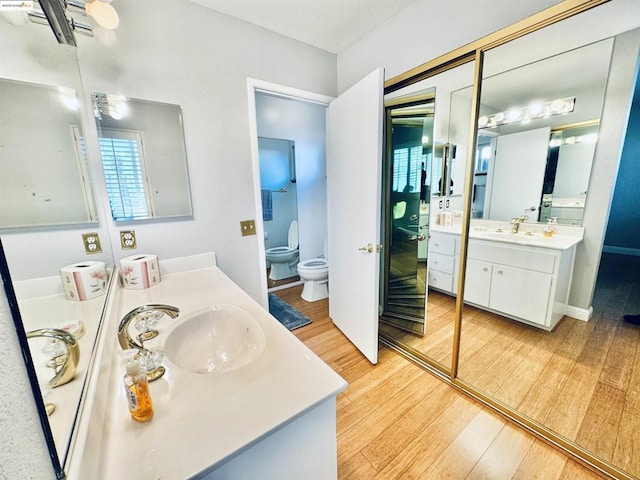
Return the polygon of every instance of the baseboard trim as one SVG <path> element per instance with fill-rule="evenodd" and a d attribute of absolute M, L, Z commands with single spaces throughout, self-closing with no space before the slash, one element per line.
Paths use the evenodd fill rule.
<path fill-rule="evenodd" d="M 608 246 L 604 245 L 602 250 L 603 252 L 623 255 L 640 256 L 640 249 L 636 248 L 620 247 L 612 246 Z"/>
<path fill-rule="evenodd" d="M 565 315 L 575 318 L 582 321 L 586 321 L 590 320 L 593 314 L 593 307 L 590 306 L 588 309 L 585 309 L 569 305 L 568 304 L 565 310 Z"/>

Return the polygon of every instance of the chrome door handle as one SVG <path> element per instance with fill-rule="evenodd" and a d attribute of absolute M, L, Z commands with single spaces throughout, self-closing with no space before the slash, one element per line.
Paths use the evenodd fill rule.
<path fill-rule="evenodd" d="M 412 221 L 418 220 L 418 215 L 412 214 L 414 215 L 412 215 L 408 218 Z"/>
<path fill-rule="evenodd" d="M 418 234 L 420 235 L 410 235 L 407 237 L 409 241 L 410 240 L 414 240 L 423 241 L 426 239 L 426 235 L 422 234 Z"/>

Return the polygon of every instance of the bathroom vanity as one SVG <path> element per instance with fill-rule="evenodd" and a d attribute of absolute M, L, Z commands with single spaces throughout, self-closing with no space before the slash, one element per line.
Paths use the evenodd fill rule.
<path fill-rule="evenodd" d="M 476 220 L 470 226 L 464 300 L 469 304 L 545 330 L 552 330 L 566 313 L 574 263 L 576 246 L 582 240 L 584 231 L 581 227 L 558 227 L 553 237 L 544 237 L 540 225 L 522 223 L 520 233 L 512 234 L 510 226 L 504 222 L 495 222 Z M 432 225 L 429 243 L 429 257 L 428 280 L 429 287 L 453 295 L 457 293 L 460 247 L 460 225 L 443 226 Z"/>
<path fill-rule="evenodd" d="M 216 265 L 213 253 L 194 257 L 160 261 L 162 283 L 145 290 L 126 290 L 114 285 L 98 345 L 97 362 L 94 366 L 73 447 L 69 471 L 69 479 L 92 478 L 180 479 L 189 478 L 224 479 L 256 478 L 265 479 L 337 479 L 336 413 L 335 398 L 347 386 L 346 382 L 256 302 L 237 286 Z M 137 423 L 130 418 L 122 382 L 125 361 L 116 354 L 119 348 L 116 332 L 120 320 L 133 309 L 145 304 L 168 304 L 180 309 L 180 315 L 174 319 L 164 316 L 158 320 L 156 344 L 149 347 L 162 349 L 167 338 L 193 312 L 212 305 L 227 305 L 245 312 L 264 334 L 264 347 L 256 358 L 240 368 L 227 372 L 195 373 L 175 365 L 166 356 L 162 363 L 167 370 L 163 376 L 149 385 L 154 407 L 154 417 L 146 423 Z"/>

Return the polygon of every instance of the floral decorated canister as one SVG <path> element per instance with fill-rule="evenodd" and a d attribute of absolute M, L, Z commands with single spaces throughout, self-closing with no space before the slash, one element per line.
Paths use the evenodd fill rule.
<path fill-rule="evenodd" d="M 120 260 L 120 274 L 123 287 L 129 289 L 145 289 L 150 287 L 159 283 L 161 279 L 158 258 L 154 255 L 141 254 L 124 258 Z"/>
<path fill-rule="evenodd" d="M 60 273 L 65 296 L 68 300 L 77 301 L 86 301 L 104 295 L 106 289 L 108 277 L 105 263 L 100 261 L 88 261 L 65 266 L 60 269 Z"/>

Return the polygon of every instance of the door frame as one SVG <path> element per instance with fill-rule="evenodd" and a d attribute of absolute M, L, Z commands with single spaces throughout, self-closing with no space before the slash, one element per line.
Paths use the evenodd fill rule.
<path fill-rule="evenodd" d="M 248 77 L 247 82 L 247 90 L 249 117 L 249 125 L 254 191 L 256 233 L 258 241 L 259 271 L 266 272 L 266 255 L 264 241 L 264 225 L 262 219 L 262 213 L 258 137 L 256 99 L 256 93 L 265 93 L 284 98 L 326 106 L 335 98 L 333 97 Z M 260 275 L 260 302 L 263 307 L 268 310 L 268 287 L 266 275 Z"/>

